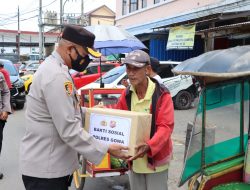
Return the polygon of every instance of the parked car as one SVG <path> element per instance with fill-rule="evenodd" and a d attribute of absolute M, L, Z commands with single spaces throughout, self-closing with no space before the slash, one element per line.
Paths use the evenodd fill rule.
<path fill-rule="evenodd" d="M 24 85 L 26 94 L 28 94 L 28 93 L 30 89 L 30 87 L 32 83 L 33 78 L 33 74 L 28 74 L 26 75 L 25 75 L 21 77 L 24 82 Z"/>
<path fill-rule="evenodd" d="M 39 61 L 39 54 L 37 53 L 33 53 L 29 54 L 28 58 L 29 56 L 29 61 Z"/>
<path fill-rule="evenodd" d="M 0 59 L 4 59 L 9 60 L 14 64 L 16 64 L 20 61 L 19 60 L 18 54 L 14 53 L 0 53 Z"/>
<path fill-rule="evenodd" d="M 176 109 L 185 110 L 183 109 L 188 109 L 191 107 L 192 103 L 194 100 L 198 95 L 198 91 L 199 85 L 197 81 L 192 76 L 188 75 L 175 75 L 171 70 L 181 62 L 169 61 L 160 61 L 161 66 L 160 66 L 159 70 L 159 74 L 162 78 L 163 83 L 169 90 L 173 99 L 174 105 Z"/>
<path fill-rule="evenodd" d="M 125 86 L 123 86 L 121 82 L 122 82 L 123 79 L 127 79 L 126 68 L 124 65 L 112 69 L 106 73 L 101 77 L 100 77 L 95 81 L 87 85 L 86 85 L 78 90 L 79 94 L 81 89 L 98 88 L 102 87 L 105 88 L 125 88 Z"/>
<path fill-rule="evenodd" d="M 163 79 L 163 83 L 168 89 L 171 93 L 171 95 L 173 99 L 174 105 L 176 109 L 185 110 L 183 109 L 188 109 L 191 107 L 192 103 L 194 100 L 198 95 L 198 84 L 192 76 L 188 75 L 177 75 L 177 76 L 166 78 Z"/>
<path fill-rule="evenodd" d="M 190 108 L 195 97 L 197 97 L 198 93 L 198 88 L 197 83 L 193 78 L 192 76 L 186 75 L 182 75 L 174 76 L 174 75 L 171 70 L 177 65 L 179 64 L 179 62 L 165 61 L 160 61 L 161 65 L 159 70 L 159 74 L 162 78 L 163 84 L 168 88 L 170 92 L 176 109 L 188 109 Z M 100 78 L 92 83 L 89 84 L 78 90 L 79 95 L 81 90 L 81 89 L 98 88 L 102 87 L 107 88 L 126 88 L 122 84 L 123 79 L 127 79 L 126 68 L 125 66 L 121 66 L 115 68 L 111 70 L 105 74 Z"/>
<path fill-rule="evenodd" d="M 78 89 L 92 82 L 93 82 L 101 76 L 99 75 L 102 75 L 108 71 L 120 65 L 120 64 L 115 62 L 101 63 L 101 67 L 99 62 L 93 62 L 89 64 L 85 71 L 81 72 L 73 71 L 75 70 L 70 70 L 71 75 L 74 81 L 76 88 Z"/>
<path fill-rule="evenodd" d="M 19 70 L 19 66 L 20 67 L 22 62 L 18 60 L 20 59 L 19 58 L 18 54 L 14 53 L 0 53 L 0 59 L 4 59 L 9 60 L 13 63 L 17 70 Z"/>
<path fill-rule="evenodd" d="M 4 65 L 4 68 L 9 72 L 10 76 L 11 84 L 12 84 L 12 88 L 10 89 L 11 97 L 11 102 L 13 106 L 17 109 L 21 109 L 24 107 L 25 101 L 25 94 L 24 83 L 22 79 L 20 77 L 18 72 L 12 62 L 8 60 L 4 59 L 0 59 L 0 63 L 1 61 Z"/>
<path fill-rule="evenodd" d="M 22 76 L 28 74 L 34 74 L 40 65 L 41 64 L 37 61 L 32 61 L 34 62 L 31 62 L 27 64 L 22 64 L 19 69 L 19 73 L 21 77 Z"/>
<path fill-rule="evenodd" d="M 37 53 L 32 53 L 28 55 L 25 55 L 25 59 L 21 61 L 21 65 L 22 63 L 21 68 L 22 69 L 28 65 L 32 64 L 33 63 L 40 63 L 41 58 L 40 60 L 39 58 L 39 54 Z"/>
<path fill-rule="evenodd" d="M 90 63 L 89 65 L 84 72 L 78 72 L 72 69 L 70 69 L 70 73 L 73 79 L 77 89 L 81 86 L 83 86 L 89 83 L 94 81 L 98 78 L 100 77 L 100 64 L 98 63 Z M 31 74 L 25 74 L 25 75 L 20 78 L 22 78 L 24 82 L 25 90 L 26 94 L 29 92 L 31 84 L 32 84 L 33 77 L 33 73 L 31 72 Z M 118 63 L 102 63 L 101 67 L 102 67 L 102 73 L 103 75 L 106 71 L 111 69 L 119 65 Z M 24 73 L 30 73 L 29 71 L 32 71 L 32 68 L 34 73 L 39 66 L 39 64 L 34 64 L 37 66 L 31 67 L 29 70 L 29 66 L 26 67 Z"/>

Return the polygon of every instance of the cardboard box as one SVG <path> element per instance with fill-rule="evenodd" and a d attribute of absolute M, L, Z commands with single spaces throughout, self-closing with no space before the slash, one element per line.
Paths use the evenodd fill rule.
<path fill-rule="evenodd" d="M 122 110 L 102 108 L 87 108 L 85 114 L 85 129 L 93 136 L 97 139 L 104 142 L 108 144 L 115 143 L 121 144 L 129 147 L 128 155 L 132 156 L 135 155 L 135 148 L 138 144 L 146 142 L 150 138 L 151 122 L 151 114 L 145 113 L 128 111 Z"/>

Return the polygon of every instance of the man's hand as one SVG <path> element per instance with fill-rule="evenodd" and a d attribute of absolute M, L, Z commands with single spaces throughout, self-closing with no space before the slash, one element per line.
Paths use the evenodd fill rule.
<path fill-rule="evenodd" d="M 150 149 L 149 145 L 145 143 L 139 145 L 135 148 L 136 150 L 136 154 L 132 157 L 128 159 L 128 161 L 132 161 L 138 158 L 140 158 L 144 157 L 145 153 L 146 155 Z"/>
<path fill-rule="evenodd" d="M 119 144 L 110 144 L 108 149 L 108 153 L 109 153 L 113 156 L 117 158 L 123 159 L 124 160 L 129 158 L 131 156 L 128 156 L 126 152 L 123 150 L 127 150 L 130 148 L 121 145 Z"/>
<path fill-rule="evenodd" d="M 3 111 L 0 115 L 0 119 L 6 121 L 8 117 L 8 113 L 4 111 L 4 113 Z"/>

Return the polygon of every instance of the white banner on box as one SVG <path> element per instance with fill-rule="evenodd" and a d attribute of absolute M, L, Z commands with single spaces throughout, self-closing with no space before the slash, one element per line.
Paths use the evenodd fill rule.
<path fill-rule="evenodd" d="M 130 132 L 131 124 L 131 120 L 132 119 L 123 117 L 115 116 L 109 116 L 100 114 L 92 113 L 90 115 L 90 120 L 89 133 L 98 140 L 106 142 L 108 144 L 114 143 L 121 144 L 125 146 L 129 146 Z"/>

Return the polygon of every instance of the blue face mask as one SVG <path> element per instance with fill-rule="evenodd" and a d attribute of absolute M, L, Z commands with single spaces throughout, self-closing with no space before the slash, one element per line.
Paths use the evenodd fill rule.
<path fill-rule="evenodd" d="M 75 50 L 77 54 L 77 56 L 76 60 L 73 60 L 70 54 L 68 55 L 70 56 L 72 69 L 76 70 L 76 71 L 80 72 L 84 71 L 90 62 L 90 59 L 88 55 L 84 56 L 86 57 L 81 56 L 77 49 L 74 47 Z"/>

